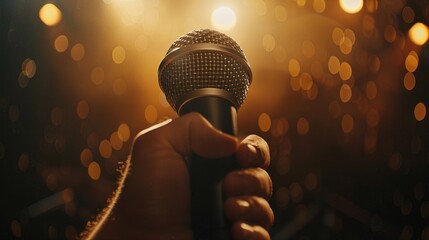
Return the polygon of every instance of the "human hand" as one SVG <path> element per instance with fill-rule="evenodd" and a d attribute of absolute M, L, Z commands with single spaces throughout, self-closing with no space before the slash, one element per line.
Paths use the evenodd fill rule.
<path fill-rule="evenodd" d="M 267 201 L 272 193 L 272 185 L 270 177 L 264 169 L 268 167 L 270 160 L 268 145 L 263 139 L 255 135 L 250 135 L 240 143 L 236 138 L 216 130 L 199 114 L 191 113 L 171 121 L 164 122 L 145 130 L 136 137 L 131 154 L 131 168 L 124 185 L 122 194 L 113 212 L 114 220 L 107 223 L 100 233 L 100 239 L 112 238 L 133 239 L 192 239 L 192 233 L 190 221 L 190 200 L 189 173 L 184 159 L 194 153 L 205 158 L 220 158 L 230 156 L 235 153 L 237 161 L 243 168 L 226 174 L 223 180 L 223 190 L 227 199 L 224 203 L 225 214 L 232 223 L 232 235 L 234 239 L 270 239 L 268 232 L 274 221 L 273 213 Z"/>

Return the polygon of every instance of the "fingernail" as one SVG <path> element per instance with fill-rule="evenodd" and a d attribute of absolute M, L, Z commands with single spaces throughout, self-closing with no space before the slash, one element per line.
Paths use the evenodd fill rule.
<path fill-rule="evenodd" d="M 243 230 L 243 234 L 245 238 L 247 238 L 251 236 L 254 231 L 253 227 L 245 223 L 241 223 L 240 226 Z"/>
<path fill-rule="evenodd" d="M 238 200 L 237 203 L 239 210 L 240 214 L 242 214 L 246 213 L 249 207 L 250 207 L 250 203 L 244 200 Z"/>
<path fill-rule="evenodd" d="M 257 155 L 257 151 L 256 147 L 250 144 L 247 144 L 247 150 L 248 148 L 247 156 L 247 160 L 250 162 L 254 162 L 256 159 Z"/>

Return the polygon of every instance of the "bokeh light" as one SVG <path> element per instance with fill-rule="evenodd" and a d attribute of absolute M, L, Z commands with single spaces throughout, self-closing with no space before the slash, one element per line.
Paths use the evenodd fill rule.
<path fill-rule="evenodd" d="M 348 13 L 353 14 L 359 12 L 363 7 L 363 0 L 339 0 L 340 5 L 343 10 Z"/>
<path fill-rule="evenodd" d="M 281 22 L 285 22 L 287 20 L 288 14 L 287 10 L 284 6 L 280 5 L 277 5 L 274 10 L 275 12 L 275 17 L 277 21 Z"/>
<path fill-rule="evenodd" d="M 288 65 L 289 72 L 292 77 L 297 77 L 299 75 L 301 67 L 300 68 L 300 63 L 295 59 L 291 59 L 289 62 L 289 67 Z"/>
<path fill-rule="evenodd" d="M 94 161 L 90 163 L 87 169 L 89 177 L 94 180 L 98 180 L 99 179 L 101 174 L 101 170 L 100 165 L 96 162 Z"/>
<path fill-rule="evenodd" d="M 262 42 L 263 48 L 268 52 L 272 52 L 276 45 L 275 42 L 275 38 L 270 34 L 265 34 L 263 37 Z"/>
<path fill-rule="evenodd" d="M 104 69 L 101 67 L 94 67 L 96 68 L 92 69 L 90 79 L 91 77 L 91 81 L 96 85 L 99 85 L 103 83 L 105 78 L 105 76 Z"/>
<path fill-rule="evenodd" d="M 423 121 L 426 116 L 426 107 L 424 103 L 420 102 L 417 104 L 416 105 L 414 109 L 414 115 L 417 121 Z"/>
<path fill-rule="evenodd" d="M 47 3 L 40 8 L 39 12 L 39 16 L 42 22 L 48 26 L 53 26 L 57 24 L 61 21 L 62 17 L 62 13 L 61 12 L 56 5 L 55 5 L 51 3 Z"/>
<path fill-rule="evenodd" d="M 89 165 L 93 160 L 93 155 L 92 151 L 88 148 L 86 148 L 82 150 L 80 156 L 80 161 L 83 166 L 88 167 Z"/>
<path fill-rule="evenodd" d="M 235 27 L 236 23 L 236 17 L 234 11 L 230 8 L 226 6 L 220 6 L 213 11 L 211 15 L 211 22 L 213 27 L 221 31 L 226 31 L 230 30 Z"/>
<path fill-rule="evenodd" d="M 102 157 L 106 159 L 109 159 L 111 157 L 112 153 L 112 146 L 109 140 L 105 139 L 104 139 L 100 142 L 99 147 L 99 152 Z"/>
<path fill-rule="evenodd" d="M 341 101 L 344 103 L 348 102 L 351 99 L 352 95 L 352 91 L 351 87 L 347 84 L 342 84 L 341 88 L 340 86 L 340 91 L 339 93 Z"/>
<path fill-rule="evenodd" d="M 67 50 L 69 43 L 68 39 L 66 35 L 60 35 L 55 39 L 54 46 L 56 50 L 56 51 L 61 52 L 65 52 Z"/>
<path fill-rule="evenodd" d="M 409 38 L 410 38 L 413 43 L 420 46 L 425 44 L 427 41 L 429 37 L 429 28 L 424 23 L 418 22 L 411 27 L 408 33 Z"/>
<path fill-rule="evenodd" d="M 308 120 L 304 117 L 300 117 L 297 122 L 297 126 L 296 126 L 298 134 L 304 136 L 302 135 L 306 135 L 309 132 L 310 128 L 310 126 Z"/>
<path fill-rule="evenodd" d="M 145 109 L 145 118 L 148 123 L 155 123 L 157 121 L 158 117 L 157 109 L 152 105 L 148 105 Z"/>
<path fill-rule="evenodd" d="M 121 140 L 121 141 L 125 142 L 129 140 L 130 136 L 130 131 L 129 126 L 125 123 L 123 123 L 119 125 L 118 130 L 118 135 Z"/>
<path fill-rule="evenodd" d="M 344 133 L 350 133 L 353 129 L 354 125 L 354 121 L 352 116 L 349 114 L 345 114 L 342 119 L 341 125 Z"/>
<path fill-rule="evenodd" d="M 28 58 L 24 60 L 22 64 L 22 74 L 28 78 L 33 78 L 36 72 L 36 65 L 35 61 L 29 58 Z"/>
<path fill-rule="evenodd" d="M 416 80 L 414 74 L 410 72 L 407 72 L 404 77 L 403 82 L 405 89 L 407 89 L 409 91 L 413 90 L 415 86 L 416 82 Z"/>
<path fill-rule="evenodd" d="M 270 116 L 266 113 L 261 113 L 258 119 L 258 124 L 259 128 L 262 132 L 266 132 L 270 130 L 271 126 L 271 120 Z"/>
<path fill-rule="evenodd" d="M 314 0 L 313 3 L 313 8 L 315 12 L 319 13 L 323 13 L 325 11 L 326 7 L 326 5 L 325 0 Z"/>
<path fill-rule="evenodd" d="M 84 58 L 85 54 L 85 49 L 83 45 L 79 43 L 77 44 L 76 44 L 71 48 L 71 52 L 70 53 L 73 60 L 77 62 L 82 60 Z"/>
<path fill-rule="evenodd" d="M 82 100 L 80 101 L 79 101 L 76 107 L 76 112 L 80 119 L 85 119 L 87 118 L 90 111 L 89 105 L 86 101 Z"/>
<path fill-rule="evenodd" d="M 125 50 L 122 46 L 118 46 L 114 48 L 112 52 L 112 56 L 113 62 L 117 64 L 121 64 L 125 61 L 126 57 L 126 53 Z"/>

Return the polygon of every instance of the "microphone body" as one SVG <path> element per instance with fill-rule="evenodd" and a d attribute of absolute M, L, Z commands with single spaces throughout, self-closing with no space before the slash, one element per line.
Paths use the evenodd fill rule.
<path fill-rule="evenodd" d="M 203 29 L 188 33 L 176 40 L 170 48 L 159 67 L 158 72 L 160 86 L 170 104 L 180 116 L 192 112 L 198 112 L 208 120 L 214 127 L 223 132 L 235 136 L 237 135 L 237 111 L 246 98 L 252 75 L 251 70 L 242 50 L 234 40 L 224 34 L 211 30 Z M 194 240 L 231 240 L 230 225 L 224 216 L 223 203 L 225 199 L 222 194 L 222 179 L 229 172 L 239 167 L 233 156 L 221 159 L 206 159 L 193 153 L 190 159 L 189 164 L 191 195 L 191 222 Z"/>
<path fill-rule="evenodd" d="M 219 159 L 206 159 L 194 154 L 191 158 L 189 164 L 191 196 L 191 222 L 194 239 L 203 240 L 203 239 L 224 240 L 230 239 L 230 226 L 224 216 L 223 212 L 222 178 L 229 172 L 238 168 L 238 165 L 232 156 L 227 158 Z M 179 115 L 183 115 L 191 112 L 198 112 L 203 116 L 216 128 L 223 132 L 235 136 L 237 132 L 237 112 L 235 107 L 228 101 L 222 98 L 215 96 L 206 96 L 191 100 L 184 105 L 179 111 Z"/>

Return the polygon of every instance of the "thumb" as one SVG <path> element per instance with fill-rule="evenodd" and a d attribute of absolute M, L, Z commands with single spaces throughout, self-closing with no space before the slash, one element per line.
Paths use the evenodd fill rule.
<path fill-rule="evenodd" d="M 223 133 L 215 128 L 203 117 L 197 113 L 190 113 L 174 120 L 162 128 L 163 133 L 165 130 L 165 135 L 168 141 L 177 152 L 183 156 L 189 156 L 193 153 L 206 158 L 218 158 L 230 156 L 235 152 L 238 146 L 238 139 L 230 135 Z"/>

